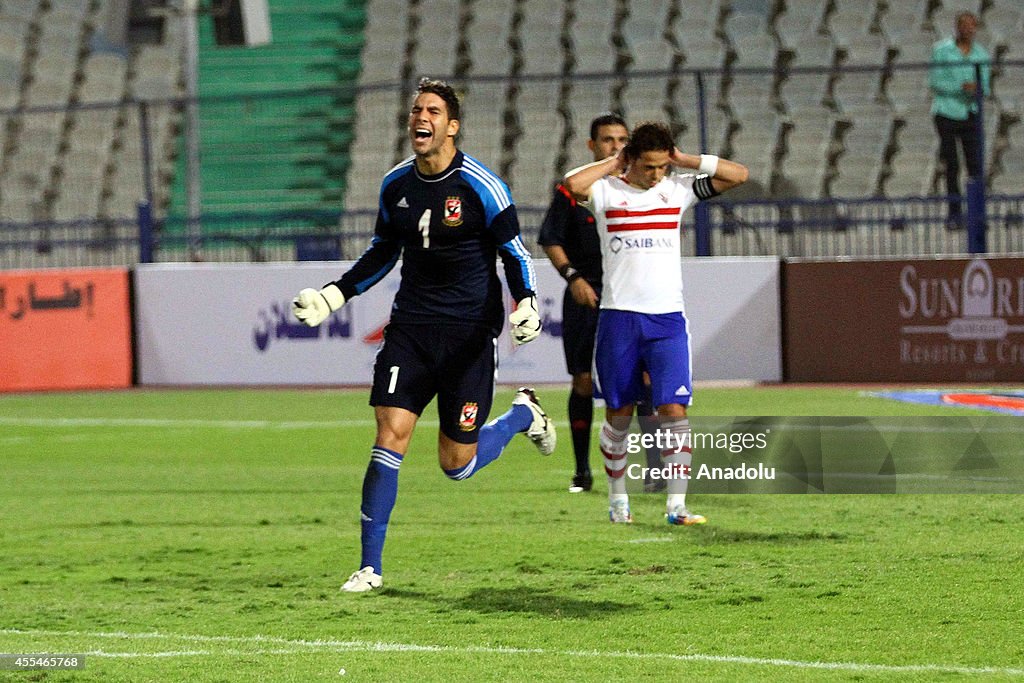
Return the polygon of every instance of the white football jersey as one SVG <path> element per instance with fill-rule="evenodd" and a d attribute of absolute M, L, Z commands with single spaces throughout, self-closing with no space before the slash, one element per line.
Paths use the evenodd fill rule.
<path fill-rule="evenodd" d="M 603 275 L 600 308 L 655 314 L 684 311 L 681 265 L 681 220 L 683 212 L 699 200 L 694 191 L 694 183 L 698 176 L 690 174 L 671 174 L 647 191 L 634 187 L 619 177 L 607 176 L 593 183 L 588 206 L 595 216 L 602 254 Z"/>

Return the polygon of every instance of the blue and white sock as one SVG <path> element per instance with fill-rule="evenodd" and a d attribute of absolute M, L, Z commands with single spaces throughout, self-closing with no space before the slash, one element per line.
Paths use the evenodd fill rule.
<path fill-rule="evenodd" d="M 382 553 L 389 520 L 397 495 L 399 470 L 404 455 L 379 446 L 374 446 L 363 482 L 361 512 L 361 536 L 362 556 L 360 567 L 372 566 L 376 574 L 382 574 Z"/>
<path fill-rule="evenodd" d="M 512 406 L 510 410 L 481 428 L 477 448 L 477 453 L 471 461 L 462 467 L 444 471 L 447 476 L 454 480 L 462 480 L 468 478 L 481 469 L 498 458 L 508 444 L 516 434 L 528 429 L 533 420 L 533 413 L 527 406 L 518 404 Z"/>

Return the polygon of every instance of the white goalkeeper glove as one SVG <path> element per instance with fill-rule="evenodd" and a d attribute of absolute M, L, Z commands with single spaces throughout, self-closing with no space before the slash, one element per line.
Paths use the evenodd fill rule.
<path fill-rule="evenodd" d="M 540 335 L 541 327 L 541 322 L 535 296 L 524 298 L 518 302 L 516 310 L 509 317 L 512 338 L 515 345 L 525 344 L 535 339 Z"/>
<path fill-rule="evenodd" d="M 302 289 L 292 302 L 292 311 L 296 318 L 311 327 L 317 326 L 329 317 L 332 312 L 342 307 L 346 301 L 345 297 L 336 285 L 331 284 L 319 290 L 308 288 Z"/>

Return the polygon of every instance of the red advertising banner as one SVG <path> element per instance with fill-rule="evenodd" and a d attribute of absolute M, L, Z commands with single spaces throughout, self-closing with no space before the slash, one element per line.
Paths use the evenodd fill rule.
<path fill-rule="evenodd" d="M 0 391 L 67 389 L 119 388 L 131 386 L 132 375 L 131 326 L 128 271 L 124 269 L 79 269 L 75 270 L 20 271 L 0 272 Z"/>
<path fill-rule="evenodd" d="M 887 382 L 1024 382 L 1024 258 L 954 258 L 948 259 L 845 262 L 787 262 L 784 266 L 783 308 L 785 379 L 790 381 Z"/>

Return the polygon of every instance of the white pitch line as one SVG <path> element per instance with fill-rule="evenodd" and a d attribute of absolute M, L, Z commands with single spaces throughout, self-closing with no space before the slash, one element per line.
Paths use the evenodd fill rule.
<path fill-rule="evenodd" d="M 356 419 L 325 421 L 279 421 L 257 420 L 215 420 L 193 419 L 133 418 L 50 418 L 0 417 L 0 425 L 17 426 L 68 428 L 89 427 L 123 427 L 168 428 L 262 429 L 275 430 L 308 429 L 324 429 L 342 427 L 361 427 L 375 425 L 374 419 Z M 419 424 L 430 424 L 428 419 Z"/>
<path fill-rule="evenodd" d="M 320 429 L 375 426 L 373 418 L 360 418 L 318 421 L 302 420 L 281 421 L 265 420 L 241 420 L 150 418 L 92 417 L 57 417 L 51 418 L 29 417 L 0 417 L 0 426 L 44 427 L 65 428 L 96 427 L 187 428 L 287 430 Z M 984 425 L 977 427 L 965 427 L 928 425 L 916 426 L 912 425 L 863 423 L 851 425 L 808 424 L 804 425 L 779 423 L 771 426 L 771 432 L 837 432 L 954 433 L 975 434 L 982 433 L 1005 434 L 1020 434 L 1024 428 L 1015 425 L 1004 427 Z M 417 421 L 420 426 L 438 426 L 438 419 L 425 418 Z M 569 424 L 563 420 L 555 423 L 565 428 Z M 599 431 L 600 425 L 595 423 L 594 430 Z M 722 422 L 720 426 L 729 426 Z"/>
<path fill-rule="evenodd" d="M 291 639 L 269 636 L 214 636 L 158 633 L 97 632 L 0 629 L 0 635 L 51 636 L 70 638 L 106 638 L 128 640 L 175 640 L 197 643 L 267 644 L 275 647 L 237 652 L 233 650 L 178 650 L 145 653 L 96 651 L 80 653 L 99 657 L 124 658 L 205 656 L 234 656 L 238 654 L 296 655 L 312 652 L 416 652 L 462 654 L 537 655 L 588 658 L 624 658 L 642 660 L 662 660 L 682 662 L 700 662 L 809 669 L 866 672 L 909 673 L 939 673 L 969 675 L 989 674 L 1024 677 L 1024 669 L 992 666 L 980 667 L 934 664 L 912 664 L 902 665 L 849 662 L 831 662 L 721 655 L 654 653 L 622 651 L 570 650 L 481 646 L 443 646 L 380 642 Z"/>

